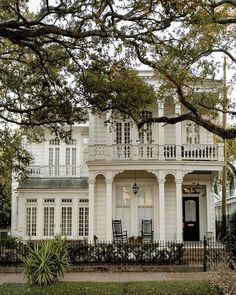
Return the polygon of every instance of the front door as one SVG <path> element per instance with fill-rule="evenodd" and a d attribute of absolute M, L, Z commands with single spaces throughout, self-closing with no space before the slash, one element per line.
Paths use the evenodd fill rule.
<path fill-rule="evenodd" d="M 199 198 L 197 197 L 184 197 L 183 200 L 183 225 L 184 241 L 198 241 L 199 239 Z"/>

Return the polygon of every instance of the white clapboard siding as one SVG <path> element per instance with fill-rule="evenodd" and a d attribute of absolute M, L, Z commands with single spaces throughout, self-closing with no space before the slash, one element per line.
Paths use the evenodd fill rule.
<path fill-rule="evenodd" d="M 34 160 L 33 161 L 34 165 L 44 165 L 44 156 L 45 152 L 44 147 L 44 142 L 40 143 L 32 143 L 30 147 L 30 151 L 32 155 Z"/>
<path fill-rule="evenodd" d="M 95 143 L 100 144 L 105 144 L 106 142 L 106 127 L 104 123 L 105 119 L 105 117 L 96 117 L 95 120 L 95 129 L 94 133 L 95 137 Z"/>
<path fill-rule="evenodd" d="M 176 140 L 175 125 L 166 125 L 164 128 L 164 144 L 173 144 L 177 141 Z"/>
<path fill-rule="evenodd" d="M 95 198 L 94 196 L 95 205 L 94 203 L 95 209 L 94 228 L 94 233 L 98 238 L 100 240 L 106 240 L 106 213 L 105 215 L 106 209 L 106 186 L 105 181 L 103 177 L 99 177 L 96 179 L 95 190 Z"/>

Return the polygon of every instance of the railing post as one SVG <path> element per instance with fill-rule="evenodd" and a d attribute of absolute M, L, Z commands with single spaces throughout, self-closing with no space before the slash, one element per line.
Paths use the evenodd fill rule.
<path fill-rule="evenodd" d="M 204 251 L 203 262 L 203 271 L 206 272 L 207 270 L 207 240 L 205 235 L 204 234 L 203 247 Z"/>

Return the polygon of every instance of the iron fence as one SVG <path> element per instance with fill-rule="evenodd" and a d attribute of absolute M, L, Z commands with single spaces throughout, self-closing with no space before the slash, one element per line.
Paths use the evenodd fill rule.
<path fill-rule="evenodd" d="M 206 270 L 213 265 L 215 265 L 221 261 L 222 256 L 226 255 L 227 249 L 224 244 L 214 240 L 207 240 L 206 238 L 202 241 L 196 242 L 158 241 L 152 242 L 136 240 L 127 242 L 116 242 L 97 241 L 94 243 L 88 243 L 87 241 L 73 240 L 67 240 L 67 246 L 70 265 L 74 266 L 91 265 L 153 265 L 157 266 L 166 265 L 194 265 L 203 266 L 203 269 Z M 19 266 L 23 264 L 23 259 L 28 255 L 30 247 L 32 247 L 35 242 L 12 240 L 12 242 L 2 242 L 5 240 L 0 240 L 0 265 L 10 265 Z"/>

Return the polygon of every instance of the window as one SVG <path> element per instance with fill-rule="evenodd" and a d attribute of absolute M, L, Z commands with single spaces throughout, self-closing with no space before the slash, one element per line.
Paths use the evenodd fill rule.
<path fill-rule="evenodd" d="M 153 201 L 152 188 L 147 186 L 139 187 L 139 191 L 137 196 L 138 198 L 138 212 L 139 228 L 139 232 L 141 229 L 141 220 L 144 219 L 153 219 Z"/>
<path fill-rule="evenodd" d="M 37 218 L 37 207 L 31 206 L 27 206 L 26 209 L 26 236 L 30 237 L 32 236 L 36 236 L 36 230 L 37 222 L 36 224 Z"/>
<path fill-rule="evenodd" d="M 66 148 L 65 162 L 66 168 L 66 175 L 69 176 L 71 175 L 72 176 L 76 175 L 76 148 L 68 148 L 70 147 Z"/>
<path fill-rule="evenodd" d="M 187 123 L 186 126 L 186 140 L 187 144 L 200 144 L 200 129 L 199 125 L 198 125 L 194 123 Z"/>
<path fill-rule="evenodd" d="M 61 208 L 61 235 L 64 236 L 71 236 L 72 234 L 72 207 L 70 206 L 65 206 Z"/>
<path fill-rule="evenodd" d="M 53 147 L 55 148 L 49 148 L 49 175 L 52 176 L 59 176 L 59 158 L 60 150 L 57 146 L 57 148 Z"/>
<path fill-rule="evenodd" d="M 89 224 L 89 208 L 88 206 L 89 202 L 88 198 L 82 198 L 80 199 L 79 200 L 79 236 L 82 237 L 86 237 L 88 236 Z"/>
<path fill-rule="evenodd" d="M 121 219 L 122 221 L 122 227 L 129 232 L 130 232 L 130 218 L 131 210 L 130 212 L 131 202 L 131 190 L 129 186 L 120 186 L 116 188 L 116 219 Z"/>
<path fill-rule="evenodd" d="M 130 146 L 131 140 L 130 128 L 131 126 L 130 122 L 117 122 L 116 125 L 116 135 L 115 142 L 120 146 L 117 146 L 117 156 L 120 158 L 129 158 L 131 154 Z"/>
<path fill-rule="evenodd" d="M 53 138 L 55 139 L 50 139 L 49 141 L 49 145 L 60 145 L 60 140 L 57 138 Z"/>
<path fill-rule="evenodd" d="M 141 144 L 151 144 L 152 142 L 152 125 L 151 123 L 147 123 L 146 126 L 146 128 L 142 128 L 140 131 L 139 135 L 139 139 Z M 145 120 L 151 118 L 152 118 L 152 112 L 148 111 L 142 111 L 142 118 Z"/>
<path fill-rule="evenodd" d="M 49 198 L 51 199 L 45 199 L 44 202 L 44 236 L 53 236 L 54 234 L 54 205 L 55 201 L 54 198 Z"/>

